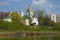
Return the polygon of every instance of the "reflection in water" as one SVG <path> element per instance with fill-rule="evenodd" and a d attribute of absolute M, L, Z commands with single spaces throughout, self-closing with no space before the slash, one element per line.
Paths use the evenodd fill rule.
<path fill-rule="evenodd" d="M 3 38 L 0 40 L 5 40 L 3 39 L 8 40 L 12 39 L 11 40 L 17 39 L 15 40 L 60 40 L 60 35 L 48 34 L 43 33 L 45 34 L 36 33 L 38 34 L 34 33 L 17 33 L 13 34 L 6 34 L 0 35 L 0 36 L 5 37 L 7 38 Z M 8 37 L 9 37 L 9 38 L 8 39 Z"/>

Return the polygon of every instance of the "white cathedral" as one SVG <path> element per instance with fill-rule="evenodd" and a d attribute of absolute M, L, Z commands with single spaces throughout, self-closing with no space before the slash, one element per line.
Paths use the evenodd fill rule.
<path fill-rule="evenodd" d="M 38 25 L 38 19 L 34 14 L 30 6 L 31 5 L 29 5 L 26 12 L 27 14 L 26 13 L 27 17 L 24 19 L 26 20 L 22 19 L 25 21 L 22 23 L 25 23 L 25 25 Z M 20 13 L 21 17 L 23 18 L 24 16 L 24 14 L 21 8 Z"/>
<path fill-rule="evenodd" d="M 26 12 L 27 13 L 25 19 L 24 16 L 25 16 L 21 8 L 19 16 L 20 14 L 23 20 L 22 21 L 23 26 L 24 25 L 38 25 L 38 19 L 34 14 L 30 6 L 31 5 L 29 5 Z M 5 21 L 12 22 L 11 17 L 11 15 L 9 15 L 6 19 L 2 19 Z M 11 14 L 11 13 L 10 12 L 10 14 Z"/>

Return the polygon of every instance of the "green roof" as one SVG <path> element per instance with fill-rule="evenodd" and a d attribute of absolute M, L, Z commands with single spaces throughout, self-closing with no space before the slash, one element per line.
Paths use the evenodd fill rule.
<path fill-rule="evenodd" d="M 27 18 L 26 14 L 24 17 L 23 15 L 23 19 L 26 19 Z"/>
<path fill-rule="evenodd" d="M 13 18 L 10 16 L 5 17 L 8 19 L 9 19 Z"/>

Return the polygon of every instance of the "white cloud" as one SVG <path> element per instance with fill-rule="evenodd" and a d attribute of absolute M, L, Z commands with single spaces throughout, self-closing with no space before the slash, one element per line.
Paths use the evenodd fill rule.
<path fill-rule="evenodd" d="M 10 1 L 13 2 L 20 2 L 22 0 L 3 0 L 0 2 L 0 6 L 6 6 L 11 4 Z"/>
<path fill-rule="evenodd" d="M 5 6 L 11 4 L 9 2 L 3 1 L 4 2 L 0 2 L 0 6 Z"/>
<path fill-rule="evenodd" d="M 42 8 L 46 9 L 49 13 L 50 12 L 54 5 L 50 2 L 47 0 L 33 0 L 31 4 L 32 7 L 39 8 L 41 9 Z"/>
<path fill-rule="evenodd" d="M 52 8 L 53 6 L 54 5 L 46 0 L 33 0 L 31 4 L 31 6 L 36 7 L 41 7 L 48 8 Z"/>
<path fill-rule="evenodd" d="M 33 7 L 35 5 L 44 5 L 46 2 L 46 0 L 33 0 L 32 3 Z"/>
<path fill-rule="evenodd" d="M 6 0 L 9 1 L 18 2 L 22 0 Z"/>
<path fill-rule="evenodd" d="M 33 0 L 31 5 L 36 7 L 40 6 L 41 7 L 53 7 L 53 5 L 49 2 L 46 0 Z"/>

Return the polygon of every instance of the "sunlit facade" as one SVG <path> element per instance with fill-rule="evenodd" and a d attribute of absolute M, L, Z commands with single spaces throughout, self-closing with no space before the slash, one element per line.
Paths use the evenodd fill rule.
<path fill-rule="evenodd" d="M 60 15 L 51 14 L 51 20 L 55 22 L 60 22 Z"/>

